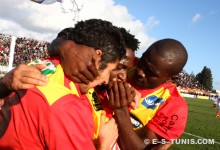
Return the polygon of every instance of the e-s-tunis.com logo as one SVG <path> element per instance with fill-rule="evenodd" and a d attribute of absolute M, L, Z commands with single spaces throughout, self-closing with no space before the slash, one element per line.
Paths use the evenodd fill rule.
<path fill-rule="evenodd" d="M 176 140 L 172 139 L 172 141 L 171 139 L 172 143 L 179 144 L 215 144 L 215 139 L 174 139 Z"/>
<path fill-rule="evenodd" d="M 152 144 L 215 144 L 215 139 L 171 139 L 168 141 L 165 139 L 157 140 L 159 139 L 152 139 L 152 141 L 150 141 L 146 139 L 144 140 L 147 140 L 143 142 L 146 144 L 146 141 Z"/>

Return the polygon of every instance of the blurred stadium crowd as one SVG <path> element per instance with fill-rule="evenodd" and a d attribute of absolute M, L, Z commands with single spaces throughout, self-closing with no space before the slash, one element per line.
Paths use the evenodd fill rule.
<path fill-rule="evenodd" d="M 16 65 L 27 63 L 38 58 L 47 57 L 48 57 L 48 55 L 47 50 L 50 43 L 44 41 L 40 41 L 23 37 L 18 37 L 16 40 L 15 50 L 14 53 L 14 57 L 13 66 L 18 66 Z M 0 65 L 4 65 L 7 66 L 9 62 L 9 56 L 11 39 L 11 35 L 1 34 L 0 35 Z"/>
<path fill-rule="evenodd" d="M 48 42 L 35 40 L 33 39 L 22 37 L 17 37 L 15 47 L 14 58 L 13 65 L 14 67 L 20 64 L 25 64 L 33 60 L 40 58 L 47 58 L 48 54 L 47 50 L 50 43 Z M 183 71 L 172 81 L 179 87 L 179 88 L 182 93 L 186 93 L 198 95 L 205 95 L 206 91 L 200 83 L 196 80 L 194 75 L 192 74 L 188 74 L 187 72 Z M 9 63 L 9 56 L 11 39 L 11 35 L 4 34 L 0 34 L 0 66 L 7 66 Z"/>

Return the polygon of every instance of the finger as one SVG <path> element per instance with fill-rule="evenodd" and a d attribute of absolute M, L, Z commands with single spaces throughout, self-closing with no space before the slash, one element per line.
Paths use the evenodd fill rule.
<path fill-rule="evenodd" d="M 95 79 L 98 75 L 98 69 L 95 68 L 94 64 L 92 64 L 92 65 L 88 67 L 88 69 L 90 72 L 93 78 L 94 81 L 94 77 Z"/>
<path fill-rule="evenodd" d="M 131 87 L 131 97 L 130 101 L 132 102 L 133 100 L 135 102 L 135 99 L 136 93 L 133 87 Z M 135 103 L 135 104 L 136 104 L 137 103 Z"/>
<path fill-rule="evenodd" d="M 38 71 L 34 70 L 32 72 L 30 68 L 29 70 L 25 71 L 24 70 L 21 74 L 21 78 L 24 77 L 25 77 L 25 80 L 23 81 L 24 83 L 26 79 L 28 81 L 28 78 L 35 80 L 34 79 L 37 81 L 46 82 L 44 83 L 48 82 L 49 78 L 48 77 L 43 75 Z M 28 82 L 26 82 L 31 84 L 33 82 Z M 31 79 L 30 81 L 32 81 Z"/>
<path fill-rule="evenodd" d="M 112 88 L 109 90 L 109 104 L 112 109 L 116 108 L 115 107 L 114 102 L 114 94 Z"/>
<path fill-rule="evenodd" d="M 134 97 L 130 105 L 132 105 L 130 106 L 134 109 L 138 108 L 139 102 L 139 100 L 141 97 L 140 93 L 136 90 L 134 90 L 136 89 L 132 87 L 132 91 L 131 92 L 133 96 L 134 94 Z"/>
<path fill-rule="evenodd" d="M 108 87 L 109 97 L 109 104 L 113 110 L 114 108 L 115 110 L 115 98 L 113 88 L 113 82 L 110 82 Z"/>
<path fill-rule="evenodd" d="M 113 84 L 112 80 L 111 82 L 109 82 L 108 86 L 108 90 L 110 90 L 112 88 Z"/>
<path fill-rule="evenodd" d="M 31 84 L 27 84 L 22 83 L 18 84 L 17 89 L 14 90 L 28 89 L 35 87 L 35 85 Z"/>
<path fill-rule="evenodd" d="M 89 84 L 89 80 L 85 79 L 87 78 L 85 77 L 81 74 L 76 74 L 78 75 L 73 75 L 70 77 L 72 81 L 79 83 Z"/>
<path fill-rule="evenodd" d="M 126 92 L 125 94 L 126 91 L 125 90 L 124 83 L 120 81 L 118 83 L 119 95 L 120 97 L 119 102 L 121 107 L 123 107 L 127 105 L 126 98 L 126 94 L 125 96 Z"/>
<path fill-rule="evenodd" d="M 126 90 L 126 94 L 127 104 L 130 104 L 133 99 L 133 93 L 131 91 L 131 85 L 130 84 L 126 82 L 125 85 Z"/>
<path fill-rule="evenodd" d="M 136 109 L 136 105 L 134 101 L 132 101 L 129 105 L 132 109 Z"/>
<path fill-rule="evenodd" d="M 21 77 L 20 80 L 23 84 L 30 84 L 34 86 L 36 85 L 37 86 L 45 86 L 47 82 L 43 81 L 40 79 L 33 78 L 27 77 Z"/>
<path fill-rule="evenodd" d="M 106 112 L 104 111 L 102 111 L 100 121 L 100 125 L 104 125 L 105 124 Z"/>
<path fill-rule="evenodd" d="M 136 109 L 139 105 L 139 102 L 141 97 L 141 93 L 139 92 L 135 89 L 134 88 L 135 92 L 135 95 L 134 100 L 136 105 Z"/>
<path fill-rule="evenodd" d="M 83 75 L 87 73 L 82 73 L 86 71 L 83 70 L 87 70 L 87 68 L 83 63 L 79 64 L 80 62 L 77 64 L 73 64 L 73 66 L 66 65 L 63 60 L 62 62 L 61 60 L 61 64 L 65 73 L 73 82 L 80 83 L 88 84 L 90 81 Z"/>
<path fill-rule="evenodd" d="M 46 68 L 46 64 L 37 64 L 33 66 L 35 67 L 35 68 L 39 70 L 45 69 Z"/>
<path fill-rule="evenodd" d="M 40 73 L 40 69 L 44 67 L 42 66 L 45 66 L 45 64 L 38 64 L 29 66 L 27 65 L 21 64 L 23 65 L 19 65 L 16 70 L 16 68 L 15 67 L 15 72 L 21 73 L 20 72 L 22 73 L 25 72 L 36 72 Z"/>
<path fill-rule="evenodd" d="M 139 102 L 139 100 L 137 100 L 134 98 L 129 105 L 130 105 L 131 108 L 134 109 L 138 108 Z"/>
<path fill-rule="evenodd" d="M 80 79 L 75 76 L 70 76 L 69 79 L 70 77 L 71 81 L 78 83 L 82 83 Z"/>
<path fill-rule="evenodd" d="M 135 100 L 135 109 L 138 108 L 139 104 L 139 100 Z"/>
<path fill-rule="evenodd" d="M 120 107 L 120 102 L 119 98 L 120 100 L 118 88 L 118 83 L 115 81 L 113 81 L 113 87 L 112 87 L 114 94 L 114 99 L 115 107 L 118 108 Z"/>
<path fill-rule="evenodd" d="M 132 99 L 131 100 L 133 101 L 135 99 L 136 93 L 135 89 L 136 88 L 132 87 L 131 88 Z"/>
<path fill-rule="evenodd" d="M 81 71 L 82 74 L 87 80 L 92 81 L 95 79 L 98 74 L 98 71 L 96 70 L 97 73 L 95 77 L 93 73 L 93 72 L 95 68 L 93 67 L 95 66 L 91 65 L 87 67 L 88 68 Z"/>
<path fill-rule="evenodd" d="M 16 90 L 23 89 L 31 88 L 36 85 L 40 85 L 44 86 L 47 82 L 48 81 L 48 77 L 42 75 L 40 71 L 36 68 L 36 66 L 19 65 L 12 73 L 13 77 L 11 84 L 12 89 Z M 26 85 L 23 85 L 24 84 Z"/>

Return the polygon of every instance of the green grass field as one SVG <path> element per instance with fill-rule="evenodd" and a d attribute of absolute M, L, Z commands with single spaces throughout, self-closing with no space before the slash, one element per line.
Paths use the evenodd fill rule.
<path fill-rule="evenodd" d="M 185 98 L 188 104 L 189 111 L 187 124 L 186 126 L 185 133 L 182 134 L 180 138 L 185 140 L 190 139 L 194 139 L 192 140 L 196 141 L 200 138 L 199 143 L 203 137 L 204 139 L 203 143 L 204 143 L 209 139 L 214 139 L 216 143 L 214 144 L 192 144 L 192 142 L 187 142 L 191 144 L 187 144 L 179 144 L 175 144 L 169 149 L 174 150 L 220 150 L 220 120 L 219 116 L 218 118 L 215 117 L 216 111 L 215 109 L 211 108 L 213 104 L 212 101 L 208 100 L 192 98 Z"/>

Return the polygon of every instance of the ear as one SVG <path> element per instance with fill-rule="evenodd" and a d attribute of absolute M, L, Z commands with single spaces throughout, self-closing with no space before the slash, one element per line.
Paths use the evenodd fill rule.
<path fill-rule="evenodd" d="M 100 67 L 101 63 L 101 57 L 103 53 L 100 49 L 96 49 L 98 50 L 95 50 L 97 55 L 99 58 L 98 65 L 98 69 Z"/>
<path fill-rule="evenodd" d="M 102 53 L 103 52 L 99 49 L 96 50 L 97 55 L 101 57 Z"/>

